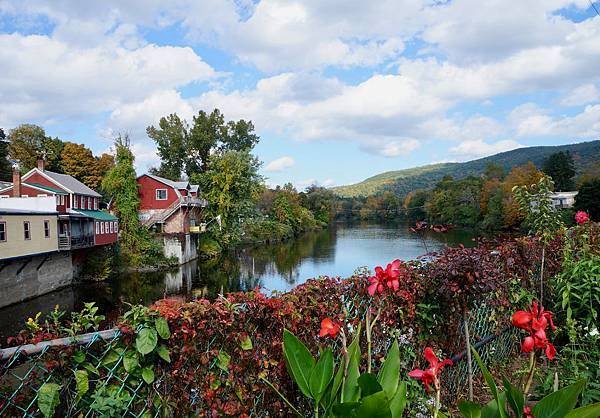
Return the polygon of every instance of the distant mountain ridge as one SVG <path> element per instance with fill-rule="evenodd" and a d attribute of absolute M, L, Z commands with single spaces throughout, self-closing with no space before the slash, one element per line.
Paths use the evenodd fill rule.
<path fill-rule="evenodd" d="M 494 163 L 503 166 L 507 172 L 514 167 L 531 161 L 540 169 L 545 158 L 554 153 L 561 151 L 569 151 L 573 157 L 578 173 L 584 170 L 589 165 L 595 161 L 600 161 L 600 140 L 574 144 L 554 146 L 538 146 L 521 148 L 466 162 L 458 163 L 443 163 L 381 173 L 356 184 L 331 188 L 333 192 L 340 197 L 354 197 L 375 195 L 387 191 L 391 191 L 400 196 L 404 196 L 411 191 L 421 188 L 431 188 L 446 175 L 459 179 L 471 176 L 479 176 L 483 174 L 488 163 Z"/>

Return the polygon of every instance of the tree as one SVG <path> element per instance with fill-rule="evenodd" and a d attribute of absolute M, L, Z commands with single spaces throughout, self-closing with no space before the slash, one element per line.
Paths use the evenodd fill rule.
<path fill-rule="evenodd" d="M 488 162 L 486 166 L 484 173 L 484 177 L 489 180 L 495 179 L 499 180 L 503 179 L 505 175 L 505 171 L 503 166 L 492 162 Z"/>
<path fill-rule="evenodd" d="M 573 180 L 575 173 L 575 165 L 572 157 L 569 151 L 561 152 L 563 151 L 552 154 L 544 161 L 542 171 L 551 177 L 554 182 L 555 190 L 564 191 L 573 190 L 575 187 Z"/>
<path fill-rule="evenodd" d="M 171 114 L 166 117 L 162 117 L 159 122 L 159 128 L 150 125 L 146 130 L 149 137 L 155 141 L 157 145 L 157 151 L 161 161 L 160 167 L 152 171 L 157 175 L 176 181 L 181 180 L 185 168 L 187 127 L 185 121 L 181 120 L 177 114 Z"/>
<path fill-rule="evenodd" d="M 6 141 L 6 137 L 3 129 L 0 127 L 0 181 L 11 181 L 11 176 L 12 170 L 11 165 L 8 159 L 8 144 Z"/>
<path fill-rule="evenodd" d="M 304 194 L 305 198 L 305 202 L 304 205 L 314 214 L 315 218 L 324 223 L 329 223 L 329 221 L 333 216 L 333 204 L 335 197 L 332 191 L 323 187 L 320 187 L 316 185 L 312 185 L 307 187 Z"/>
<path fill-rule="evenodd" d="M 45 169 L 56 172 L 61 173 L 63 172 L 61 167 L 62 151 L 64 146 L 64 142 L 58 138 L 54 138 L 46 137 L 42 142 L 42 149 L 40 155 L 45 161 Z"/>
<path fill-rule="evenodd" d="M 211 154 L 206 171 L 192 176 L 192 181 L 200 183 L 204 196 L 209 202 L 208 212 L 212 217 L 221 216 L 222 225 L 227 232 L 222 238 L 225 242 L 235 237 L 240 223 L 246 218 L 255 213 L 255 205 L 262 190 L 263 179 L 258 172 L 260 165 L 259 160 L 247 151 L 227 151 Z"/>
<path fill-rule="evenodd" d="M 72 176 L 92 189 L 96 189 L 101 183 L 102 179 L 98 172 L 98 166 L 91 150 L 86 147 L 82 144 L 77 144 L 70 142 L 66 142 L 63 148 L 61 156 L 61 168 L 64 173 Z"/>
<path fill-rule="evenodd" d="M 504 226 L 509 227 L 513 227 L 518 225 L 524 218 L 524 214 L 521 212 L 519 204 L 515 200 L 513 196 L 512 191 L 515 186 L 527 186 L 537 184 L 544 174 L 538 170 L 536 166 L 531 161 L 526 164 L 513 168 L 509 173 L 502 184 L 504 197 L 503 200 Z"/>
<path fill-rule="evenodd" d="M 8 135 L 9 143 L 8 147 L 10 159 L 19 162 L 22 172 L 25 172 L 36 166 L 38 158 L 42 156 L 43 145 L 46 138 L 44 129 L 36 125 L 28 124 L 23 124 L 10 130 Z"/>
<path fill-rule="evenodd" d="M 575 198 L 575 209 L 586 211 L 594 221 L 600 221 L 600 178 L 596 178 L 588 180 L 581 184 L 578 193 Z"/>

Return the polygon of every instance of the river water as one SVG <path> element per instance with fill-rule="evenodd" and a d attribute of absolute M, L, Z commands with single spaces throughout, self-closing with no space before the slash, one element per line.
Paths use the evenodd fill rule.
<path fill-rule="evenodd" d="M 15 305 L 0 309 L 0 345 L 5 344 L 5 337 L 23 328 L 23 323 L 38 312 L 48 312 L 58 304 L 62 310 L 70 311 L 80 309 L 84 302 L 95 301 L 102 312 L 114 317 L 126 307 L 126 303 L 140 303 L 149 304 L 162 297 L 177 295 L 188 300 L 199 297 L 213 298 L 221 292 L 247 290 L 260 286 L 266 292 L 288 290 L 310 278 L 322 275 L 348 277 L 359 267 L 366 266 L 372 270 L 377 265 L 383 265 L 397 258 L 405 260 L 414 259 L 428 251 L 440 250 L 447 245 L 473 245 L 473 233 L 456 229 L 444 234 L 428 233 L 423 239 L 409 231 L 405 224 L 339 223 L 321 231 L 308 233 L 288 242 L 244 248 L 225 255 L 219 259 L 207 261 L 193 261 L 173 271 L 156 273 L 128 273 L 106 282 L 77 285 Z"/>

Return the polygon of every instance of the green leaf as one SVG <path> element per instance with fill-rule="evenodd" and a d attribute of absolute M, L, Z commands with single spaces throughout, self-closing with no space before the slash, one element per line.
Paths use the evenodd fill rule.
<path fill-rule="evenodd" d="M 331 348 L 328 348 L 322 355 L 310 374 L 309 383 L 310 390 L 313 397 L 319 403 L 322 397 L 322 396 L 333 377 L 333 356 Z"/>
<path fill-rule="evenodd" d="M 360 402 L 345 402 L 343 403 L 335 404 L 332 409 L 335 416 L 340 417 L 356 417 L 355 410 L 360 406 Z"/>
<path fill-rule="evenodd" d="M 459 411 L 460 411 L 462 416 L 466 418 L 481 418 L 481 413 L 482 407 L 478 404 L 474 402 L 466 401 L 460 401 L 458 404 Z"/>
<path fill-rule="evenodd" d="M 84 367 L 87 371 L 96 375 L 99 375 L 99 372 L 96 367 L 91 364 L 86 362 L 86 363 L 83 364 L 83 369 Z"/>
<path fill-rule="evenodd" d="M 390 410 L 393 418 L 400 418 L 403 416 L 403 412 L 405 408 L 407 400 L 406 396 L 407 392 L 407 386 L 406 382 L 401 382 L 398 387 L 396 393 L 390 403 Z"/>
<path fill-rule="evenodd" d="M 471 345 L 471 350 L 476 361 L 483 375 L 485 380 L 488 385 L 496 403 L 498 416 L 501 418 L 507 418 L 507 414 L 504 407 L 504 402 L 500 403 L 500 394 L 493 378 L 489 371 L 481 359 L 476 349 Z M 489 405 L 488 403 L 484 409 Z M 482 417 L 484 412 L 482 411 Z"/>
<path fill-rule="evenodd" d="M 229 354 L 227 352 L 223 351 L 219 351 L 219 352 L 217 356 L 217 366 L 222 370 L 226 372 L 228 371 L 228 367 L 230 363 L 231 358 Z"/>
<path fill-rule="evenodd" d="M 394 339 L 393 343 L 387 354 L 386 358 L 378 375 L 378 380 L 390 400 L 395 395 L 399 382 L 400 362 L 398 342 Z"/>
<path fill-rule="evenodd" d="M 38 390 L 37 404 L 40 411 L 44 416 L 45 418 L 49 418 L 53 416 L 55 412 L 56 408 L 60 403 L 59 392 L 62 386 L 55 383 L 44 383 Z"/>
<path fill-rule="evenodd" d="M 283 347 L 284 355 L 290 371 L 294 380 L 304 395 L 312 399 L 312 395 L 310 390 L 309 381 L 312 370 L 316 363 L 314 358 L 304 344 L 293 334 L 289 330 L 284 330 L 283 341 Z"/>
<path fill-rule="evenodd" d="M 351 402 L 359 400 L 359 394 L 358 379 L 360 375 L 359 369 L 360 355 L 360 348 L 359 343 L 361 331 L 360 324 L 359 326 L 354 339 L 348 348 L 348 367 L 346 379 L 343 383 L 342 392 L 343 402 Z"/>
<path fill-rule="evenodd" d="M 166 319 L 164 317 L 160 316 L 155 321 L 155 327 L 158 334 L 161 338 L 166 340 L 170 338 L 171 335 L 168 323 Z"/>
<path fill-rule="evenodd" d="M 119 360 L 120 357 L 118 353 L 117 354 L 114 350 L 110 350 L 104 357 L 102 360 L 102 363 L 103 365 L 107 365 L 115 362 Z"/>
<path fill-rule="evenodd" d="M 368 396 L 374 394 L 383 390 L 377 379 L 375 375 L 371 373 L 363 373 L 358 379 L 358 384 L 361 390 L 361 396 L 363 397 Z"/>
<path fill-rule="evenodd" d="M 123 357 L 123 366 L 125 370 L 129 373 L 132 373 L 135 369 L 139 367 L 139 364 L 137 352 L 132 350 L 128 350 Z"/>
<path fill-rule="evenodd" d="M 359 418 L 391 418 L 392 416 L 389 406 L 389 400 L 383 390 L 362 398 L 361 403 L 356 412 L 356 416 Z"/>
<path fill-rule="evenodd" d="M 171 361 L 170 357 L 170 353 L 166 346 L 161 344 L 158 348 L 157 350 L 157 354 L 165 361 L 168 363 L 172 362 Z"/>
<path fill-rule="evenodd" d="M 508 403 L 515 414 L 518 416 L 522 415 L 525 404 L 524 396 L 522 392 L 517 388 L 510 383 L 506 377 L 503 377 L 503 383 Z"/>
<path fill-rule="evenodd" d="M 247 350 L 252 350 L 253 346 L 252 342 L 249 336 L 247 334 L 246 337 L 242 340 L 241 345 L 242 350 L 249 351 Z"/>
<path fill-rule="evenodd" d="M 564 418 L 595 418 L 600 417 L 600 403 L 595 403 L 586 406 L 575 409 L 566 414 Z"/>
<path fill-rule="evenodd" d="M 158 340 L 157 331 L 153 329 L 149 328 L 143 328 L 138 334 L 136 338 L 136 347 L 139 353 L 145 355 L 153 351 L 157 344 Z"/>
<path fill-rule="evenodd" d="M 536 417 L 553 418 L 562 418 L 570 411 L 574 408 L 577 403 L 578 397 L 585 387 L 586 381 L 584 378 L 575 383 L 565 387 L 544 397 L 536 404 L 532 410 L 532 414 Z"/>
<path fill-rule="evenodd" d="M 74 361 L 79 364 L 85 361 L 85 358 L 86 356 L 84 352 L 80 350 L 79 350 L 77 351 L 76 351 L 72 358 L 73 358 Z"/>
<path fill-rule="evenodd" d="M 89 383 L 88 372 L 85 370 L 74 370 L 73 373 L 74 373 L 78 399 L 88 392 L 89 388 Z"/>
<path fill-rule="evenodd" d="M 326 409 L 329 410 L 333 404 L 336 399 L 338 393 L 341 386 L 343 377 L 344 370 L 343 359 L 335 374 L 331 388 L 324 397 L 323 401 L 326 405 Z"/>
<path fill-rule="evenodd" d="M 144 367 L 142 370 L 142 377 L 144 381 L 148 384 L 150 384 L 154 382 L 155 377 L 153 369 L 149 367 Z"/>
<path fill-rule="evenodd" d="M 481 418 L 499 418 L 504 410 L 504 406 L 506 402 L 506 397 L 504 393 L 499 393 L 498 400 L 493 399 L 486 404 L 481 410 Z M 502 408 L 499 408 L 499 405 L 502 405 Z"/>

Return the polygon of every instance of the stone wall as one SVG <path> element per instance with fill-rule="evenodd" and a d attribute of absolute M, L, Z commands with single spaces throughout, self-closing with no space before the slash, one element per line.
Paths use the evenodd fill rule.
<path fill-rule="evenodd" d="M 164 251 L 164 256 L 169 257 L 174 256 L 179 260 L 179 264 L 183 264 L 195 259 L 198 257 L 197 248 L 197 241 L 198 243 L 197 235 L 193 234 L 167 234 L 163 235 Z"/>
<path fill-rule="evenodd" d="M 48 293 L 54 290 L 70 285 L 73 280 L 73 273 L 71 253 L 67 252 L 54 253 L 33 256 L 7 262 L 0 263 L 3 267 L 0 273 L 0 307 L 5 306 Z"/>

